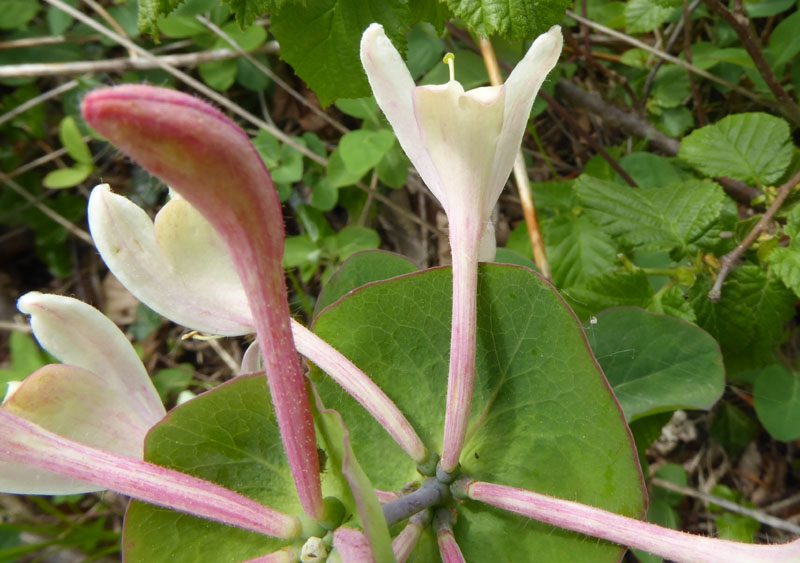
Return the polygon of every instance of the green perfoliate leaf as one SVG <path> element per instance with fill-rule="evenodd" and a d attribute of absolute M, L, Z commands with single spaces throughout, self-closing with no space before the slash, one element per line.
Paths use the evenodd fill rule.
<path fill-rule="evenodd" d="M 62 119 L 59 125 L 59 137 L 62 144 L 72 158 L 79 163 L 92 165 L 92 159 L 91 153 L 73 117 L 66 116 Z"/>
<path fill-rule="evenodd" d="M 489 264 L 480 266 L 478 298 L 478 324 L 476 376 L 470 426 L 460 462 L 464 472 L 477 479 L 540 491 L 640 517 L 643 505 L 638 466 L 627 430 L 586 344 L 576 320 L 559 296 L 535 274 L 524 268 Z M 402 410 L 430 450 L 441 451 L 448 366 L 452 285 L 451 269 L 435 269 L 361 287 L 319 314 L 313 329 L 368 374 Z M 512 560 L 520 554 L 536 553 L 537 561 L 563 561 L 564 552 L 579 561 L 617 561 L 621 549 L 564 532 L 475 503 L 459 504 L 455 535 L 467 561 Z M 418 478 L 415 465 L 378 424 L 324 375 L 313 369 L 311 377 L 327 405 L 341 413 L 349 429 L 353 448 L 372 483 L 379 489 L 392 490 Z"/>
<path fill-rule="evenodd" d="M 333 275 L 318 297 L 315 309 L 315 316 L 320 311 L 346 294 L 369 283 L 388 279 L 417 271 L 418 267 L 409 260 L 403 256 L 389 252 L 377 250 L 369 250 L 352 254 Z"/>
<path fill-rule="evenodd" d="M 160 423 L 150 431 L 145 444 L 145 460 L 191 474 L 229 488 L 277 510 L 290 514 L 302 514 L 274 416 L 265 376 L 243 376 L 176 408 Z M 192 562 L 203 561 L 237 562 L 267 554 L 291 543 L 138 502 L 132 500 L 125 520 L 123 551 L 128 561 L 156 561 L 163 560 Z"/>
<path fill-rule="evenodd" d="M 271 18 L 271 30 L 281 45 L 281 56 L 314 91 L 323 107 L 340 97 L 355 98 L 369 95 L 370 90 L 359 59 L 359 45 L 364 30 L 374 21 L 382 24 L 387 35 L 402 52 L 405 47 L 405 34 L 410 26 L 410 12 L 407 4 L 398 2 L 371 2 L 367 0 L 319 0 L 314 2 L 287 5 Z"/>
<path fill-rule="evenodd" d="M 720 344 L 729 374 L 733 374 L 750 368 L 761 367 L 773 362 L 774 350 L 782 341 L 784 324 L 794 315 L 794 295 L 777 280 L 769 278 L 757 265 L 743 265 L 730 273 L 722 287 L 720 300 L 716 303 L 709 300 L 708 295 L 712 283 L 710 279 L 700 277 L 690 291 L 690 301 L 697 316 L 697 324 L 712 335 Z"/>
<path fill-rule="evenodd" d="M 561 293 L 581 320 L 586 320 L 601 311 L 611 307 L 634 306 L 644 308 L 650 303 L 653 297 L 653 291 L 646 274 L 641 270 L 629 273 L 621 273 L 613 272 L 596 276 L 579 286 L 561 289 Z"/>
<path fill-rule="evenodd" d="M 762 371 L 756 379 L 753 392 L 755 407 L 759 420 L 775 439 L 783 441 L 791 441 L 800 438 L 800 374 L 789 371 L 781 365 L 773 364 Z"/>
<path fill-rule="evenodd" d="M 626 31 L 631 34 L 636 34 L 649 32 L 659 27 L 664 23 L 674 10 L 672 7 L 665 7 L 653 0 L 629 0 L 625 7 L 625 17 Z"/>
<path fill-rule="evenodd" d="M 678 156 L 690 164 L 700 172 L 708 176 L 726 176 L 746 182 L 762 185 L 768 185 L 780 178 L 790 163 L 792 154 L 792 146 L 788 124 L 785 120 L 763 113 L 743 113 L 725 117 L 715 124 L 697 129 L 683 139 Z"/>
<path fill-rule="evenodd" d="M 635 189 L 584 175 L 576 181 L 577 194 L 590 219 L 613 236 L 617 237 L 624 243 L 651 251 L 681 249 L 684 253 L 690 251 L 690 245 L 700 243 L 712 230 L 722 209 L 724 193 L 718 184 L 708 181 L 690 180 L 658 189 Z"/>
<path fill-rule="evenodd" d="M 568 0 L 549 0 L 545 2 L 533 0 L 446 0 L 447 5 L 455 16 L 461 19 L 469 30 L 479 36 L 488 37 L 498 34 L 509 39 L 524 39 L 531 40 L 544 33 L 553 25 L 559 24 L 563 20 L 566 10 L 572 3 Z"/>
<path fill-rule="evenodd" d="M 598 314 L 591 328 L 590 345 L 629 421 L 646 415 L 683 408 L 709 409 L 723 393 L 725 380 L 722 356 L 716 341 L 706 332 L 688 323 L 669 317 L 657 315 L 635 308 L 609 309 Z"/>

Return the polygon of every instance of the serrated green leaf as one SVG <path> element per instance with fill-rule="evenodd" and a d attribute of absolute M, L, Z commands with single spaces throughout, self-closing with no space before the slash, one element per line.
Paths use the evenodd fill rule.
<path fill-rule="evenodd" d="M 446 4 L 442 1 L 416 0 L 409 0 L 409 5 L 411 13 L 411 23 L 425 22 L 430 23 L 439 35 L 443 34 L 446 23 L 452 18 L 452 14 Z"/>
<path fill-rule="evenodd" d="M 798 296 L 800 296 L 800 251 L 793 248 L 784 248 L 775 248 L 769 255 L 769 265 L 770 271 L 776 275 L 780 280 Z"/>
<path fill-rule="evenodd" d="M 703 277 L 690 289 L 690 301 L 696 313 L 698 325 L 716 338 L 720 345 L 729 374 L 772 363 L 775 349 L 782 341 L 784 324 L 794 315 L 794 295 L 777 280 L 768 278 L 761 268 L 747 264 L 732 271 L 722 286 L 721 299 L 715 304 L 708 299 L 708 292 L 711 287 L 711 280 Z"/>
<path fill-rule="evenodd" d="M 381 281 L 402 275 L 418 271 L 418 267 L 406 257 L 386 251 L 376 250 L 368 250 L 351 255 L 333 275 L 323 289 L 318 298 L 315 309 L 315 315 L 323 309 L 348 293 L 371 282 Z"/>
<path fill-rule="evenodd" d="M 696 323 L 696 315 L 682 289 L 677 286 L 673 286 L 664 291 L 660 291 L 654 297 L 653 301 L 648 305 L 647 309 L 652 312 L 666 315 L 692 323 Z"/>
<path fill-rule="evenodd" d="M 461 460 L 462 470 L 474 478 L 539 491 L 638 516 L 643 508 L 638 468 L 629 435 L 572 314 L 553 289 L 525 268 L 488 264 L 480 266 L 478 298 L 478 348 L 471 422 Z M 314 331 L 367 372 L 407 416 L 424 442 L 433 452 L 441 449 L 449 351 L 452 281 L 449 267 L 408 275 L 363 287 L 324 310 L 315 321 Z M 591 541 L 476 503 L 459 504 L 454 533 L 467 560 L 515 559 L 520 554 L 536 553 L 537 561 L 563 561 L 564 552 L 577 561 L 616 561 L 622 552 L 602 542 Z M 392 491 L 417 478 L 415 465 L 381 427 L 325 376 L 313 369 L 311 376 L 327 404 L 343 414 L 359 461 L 376 487 Z"/>
<path fill-rule="evenodd" d="M 762 185 L 768 185 L 780 178 L 790 163 L 792 155 L 792 146 L 788 123 L 784 120 L 764 113 L 743 113 L 725 117 L 715 124 L 697 129 L 682 140 L 679 153 L 679 157 L 707 176 L 726 176 L 746 182 Z"/>
<path fill-rule="evenodd" d="M 370 91 L 359 59 L 359 46 L 363 31 L 374 21 L 382 24 L 387 35 L 401 51 L 405 51 L 405 34 L 410 26 L 410 12 L 407 4 L 399 2 L 372 2 L 365 0 L 320 0 L 303 4 L 288 4 L 271 17 L 271 31 L 281 44 L 281 56 L 316 93 L 322 106 L 326 107 L 338 97 L 356 98 L 368 95 Z"/>
<path fill-rule="evenodd" d="M 637 34 L 650 32 L 659 27 L 666 21 L 674 10 L 672 7 L 665 7 L 653 0 L 629 0 L 626 5 L 625 10 L 625 17 L 626 31 L 631 34 Z"/>
<path fill-rule="evenodd" d="M 709 233 L 719 217 L 725 196 L 720 186 L 714 182 L 690 180 L 659 189 L 635 189 L 584 175 L 576 181 L 576 193 L 591 220 L 626 244 L 650 250 L 669 250 L 678 248 L 685 252 L 690 251 L 690 245 L 697 244 Z"/>
<path fill-rule="evenodd" d="M 722 357 L 718 344 L 708 333 L 686 322 L 669 317 L 657 315 L 635 308 L 616 308 L 599 313 L 591 325 L 590 344 L 628 420 L 652 414 L 684 408 L 697 409 L 709 409 L 723 393 L 725 380 Z"/>
<path fill-rule="evenodd" d="M 550 220 L 542 222 L 543 237 L 545 241 L 547 255 L 551 266 L 553 281 L 557 287 L 571 287 L 582 284 L 592 277 L 609 272 L 613 269 L 616 259 L 617 249 L 610 237 L 586 218 L 567 215 L 559 215 Z"/>
<path fill-rule="evenodd" d="M 517 40 L 524 39 L 531 40 L 544 33 L 552 26 L 562 22 L 566 10 L 572 3 L 568 0 L 549 0 L 545 1 L 529 0 L 445 0 L 454 16 L 461 19 L 470 32 L 478 36 L 487 37 L 498 34 L 508 39 Z"/>
<path fill-rule="evenodd" d="M 619 159 L 619 164 L 634 180 L 640 188 L 662 188 L 692 178 L 691 174 L 683 171 L 665 158 L 648 152 L 632 152 Z M 620 177 L 615 177 L 616 182 L 628 186 Z"/>
<path fill-rule="evenodd" d="M 754 386 L 753 394 L 755 409 L 760 422 L 775 439 L 783 441 L 791 441 L 800 438 L 800 374 L 796 372 L 791 372 L 779 364 L 773 364 L 764 369 L 757 377 Z"/>
<path fill-rule="evenodd" d="M 652 301 L 653 291 L 646 274 L 640 270 L 629 273 L 609 273 L 600 275 L 590 279 L 582 285 L 559 290 L 562 295 L 582 321 L 586 321 L 592 316 L 607 308 L 631 306 L 644 308 Z M 591 339 L 591 330 L 586 334 Z"/>
<path fill-rule="evenodd" d="M 49 189 L 62 189 L 76 186 L 83 182 L 91 173 L 93 169 L 93 165 L 79 162 L 75 166 L 61 169 L 49 172 L 42 181 L 43 185 Z"/>

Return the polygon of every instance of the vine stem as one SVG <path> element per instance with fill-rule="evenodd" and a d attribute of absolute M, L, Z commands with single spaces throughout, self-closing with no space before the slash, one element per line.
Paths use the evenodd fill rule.
<path fill-rule="evenodd" d="M 601 509 L 516 488 L 476 481 L 465 478 L 455 482 L 450 488 L 457 497 L 471 499 L 548 524 L 612 542 L 621 545 L 643 550 L 670 560 L 715 563 L 753 563 L 757 561 L 768 561 L 772 563 L 789 563 L 800 561 L 800 540 L 780 545 L 753 545 L 690 534 L 662 527 Z"/>
<path fill-rule="evenodd" d="M 718 302 L 721 296 L 721 292 L 722 286 L 727 276 L 744 253 L 755 241 L 758 237 L 766 228 L 772 220 L 774 216 L 791 192 L 800 182 L 800 171 L 780 187 L 776 198 L 747 236 L 734 250 L 723 256 L 720 260 L 721 267 L 716 279 L 711 289 L 708 294 L 708 299 L 713 302 Z"/>

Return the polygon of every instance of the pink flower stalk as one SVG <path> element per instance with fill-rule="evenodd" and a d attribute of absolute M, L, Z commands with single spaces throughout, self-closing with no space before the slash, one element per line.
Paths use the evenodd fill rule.
<path fill-rule="evenodd" d="M 464 557 L 455 539 L 452 529 L 453 514 L 447 509 L 438 509 L 434 516 L 434 527 L 437 537 L 437 541 L 440 553 L 443 563 L 465 563 Z"/>
<path fill-rule="evenodd" d="M 409 558 L 415 547 L 424 529 L 429 523 L 431 519 L 431 513 L 430 509 L 425 509 L 409 518 L 408 523 L 392 542 L 392 547 L 397 563 L 404 563 Z"/>
<path fill-rule="evenodd" d="M 282 265 L 284 234 L 281 207 L 274 186 L 262 160 L 244 132 L 220 112 L 196 98 L 170 90 L 136 85 L 97 90 L 87 96 L 82 105 L 83 114 L 88 123 L 121 150 L 176 190 L 211 223 L 228 246 L 246 293 L 255 323 L 279 428 L 300 501 L 306 514 L 316 520 L 324 520 L 325 512 L 321 491 L 315 433 L 307 390 L 293 342 Z"/>
<path fill-rule="evenodd" d="M 0 450 L 4 459 L 32 468 L 54 473 L 72 479 L 86 482 L 149 503 L 282 539 L 293 539 L 301 533 L 301 525 L 298 518 L 271 509 L 247 497 L 210 482 L 160 466 L 103 451 L 62 437 L 33 423 L 0 409 Z"/>
<path fill-rule="evenodd" d="M 477 268 L 478 259 L 493 260 L 495 246 L 490 214 L 505 184 L 514 163 L 535 96 L 547 75 L 556 63 L 561 52 L 562 40 L 559 27 L 555 26 L 537 39 L 503 85 L 478 88 L 465 92 L 451 70 L 451 81 L 442 85 L 416 87 L 408 69 L 379 24 L 372 24 L 362 35 L 361 60 L 377 101 L 393 128 L 400 144 L 428 187 L 441 203 L 449 220 L 453 275 L 452 331 L 443 448 L 440 467 L 447 475 L 457 468 L 466 433 L 472 397 L 475 365 Z"/>
<path fill-rule="evenodd" d="M 795 563 L 800 561 L 800 540 L 781 545 L 753 545 L 695 535 L 673 530 L 619 515 L 605 510 L 512 487 L 475 481 L 466 478 L 457 480 L 450 488 L 456 496 L 477 501 L 555 526 L 655 554 L 668 560 L 716 563 Z"/>

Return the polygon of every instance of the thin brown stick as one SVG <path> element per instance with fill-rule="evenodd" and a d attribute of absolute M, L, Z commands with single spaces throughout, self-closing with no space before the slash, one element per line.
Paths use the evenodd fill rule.
<path fill-rule="evenodd" d="M 23 103 L 0 116 L 0 125 L 12 119 L 34 107 L 46 101 L 78 86 L 79 82 L 76 80 L 72 80 L 57 87 L 47 91 Z"/>
<path fill-rule="evenodd" d="M 239 53 L 231 49 L 218 49 L 216 50 L 174 55 L 165 55 L 157 57 L 157 62 L 144 57 L 110 59 L 94 61 L 78 61 L 66 63 L 44 63 L 9 65 L 0 66 L 0 78 L 41 77 L 45 76 L 78 75 L 87 73 L 110 72 L 123 72 L 129 70 L 143 70 L 160 68 L 162 63 L 177 67 L 194 66 L 200 63 L 233 59 L 240 57 Z M 257 52 L 272 53 L 278 52 L 278 46 L 276 42 L 270 42 Z"/>
<path fill-rule="evenodd" d="M 709 80 L 720 84 L 729 88 L 745 97 L 763 105 L 771 106 L 770 100 L 764 100 L 757 95 L 742 87 L 727 81 L 694 66 L 685 61 L 653 47 L 632 37 L 592 21 L 585 19 L 571 11 L 567 10 L 566 14 L 580 23 L 584 23 L 595 30 L 606 34 L 631 45 L 647 51 L 666 61 L 684 68 L 691 72 Z"/>
<path fill-rule="evenodd" d="M 736 33 L 768 87 L 778 101 L 783 114 L 797 125 L 800 125 L 800 108 L 780 84 L 764 56 L 763 51 L 757 43 L 751 31 L 748 19 L 741 13 L 734 14 L 718 0 L 704 0 L 710 9 L 718 14 Z"/>
<path fill-rule="evenodd" d="M 44 214 L 82 240 L 93 246 L 94 242 L 88 232 L 76 226 L 71 222 L 60 214 L 48 207 L 38 200 L 13 180 L 3 173 L 0 173 L 0 183 L 4 183 L 33 205 Z"/>
<path fill-rule="evenodd" d="M 526 225 L 536 265 L 546 279 L 551 280 L 552 276 L 550 267 L 547 258 L 543 239 L 533 198 L 522 151 L 519 149 L 514 163 L 513 172 L 522 207 Z M 485 38 L 480 38 L 479 44 L 486 68 L 490 78 L 490 83 L 494 86 L 502 85 L 503 81 L 498 62 L 491 41 Z"/>
<path fill-rule="evenodd" d="M 683 0 L 683 9 L 684 49 L 685 56 L 688 63 L 692 65 L 691 40 L 691 14 L 687 0 Z M 688 73 L 694 106 L 695 111 L 697 115 L 698 124 L 702 127 L 706 124 L 705 114 L 703 109 L 702 100 L 695 77 L 692 73 Z"/>
<path fill-rule="evenodd" d="M 251 54 L 242 49 L 230 36 L 208 19 L 199 15 L 195 18 L 202 23 L 211 31 L 226 41 L 230 46 L 234 50 L 279 86 L 296 100 L 322 119 L 342 133 L 346 133 L 350 130 L 344 126 L 318 107 L 312 104 L 302 95 L 267 67 L 254 58 Z"/>
<path fill-rule="evenodd" d="M 564 107 L 552 97 L 544 92 L 540 91 L 539 96 L 547 102 L 551 109 L 552 109 L 578 133 L 591 147 L 607 161 L 614 171 L 618 173 L 633 189 L 638 187 L 634 180 L 588 131 L 586 131 Z"/>
<path fill-rule="evenodd" d="M 60 35 L 50 36 L 24 38 L 0 42 L 0 51 L 5 50 L 60 44 L 69 42 L 72 43 L 84 43 L 97 41 L 101 39 L 101 35 L 91 35 L 75 37 L 71 36 L 68 37 Z"/>
<path fill-rule="evenodd" d="M 759 236 L 767 227 L 787 197 L 791 192 L 800 182 L 800 171 L 779 188 L 776 198 L 747 236 L 734 250 L 724 256 L 719 260 L 721 267 L 716 280 L 708 294 L 709 301 L 718 302 L 721 296 L 721 292 L 722 286 L 727 276 L 745 252 L 756 240 Z"/>
<path fill-rule="evenodd" d="M 683 486 L 658 478 L 652 478 L 649 483 L 660 488 L 702 500 L 703 502 L 715 504 L 731 512 L 741 514 L 749 517 L 759 522 L 775 528 L 795 534 L 800 534 L 800 526 L 791 523 L 771 515 L 761 510 L 747 508 L 726 499 L 687 487 Z"/>

